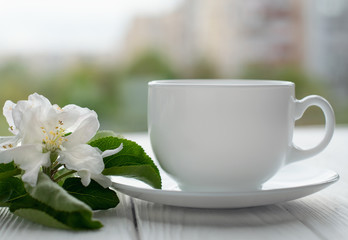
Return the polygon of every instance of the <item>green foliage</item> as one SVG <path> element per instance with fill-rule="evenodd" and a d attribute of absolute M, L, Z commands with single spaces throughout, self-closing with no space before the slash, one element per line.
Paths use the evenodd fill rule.
<path fill-rule="evenodd" d="M 112 131 L 106 130 L 101 130 L 103 131 L 98 131 L 94 137 L 89 141 L 92 142 L 99 139 L 107 137 L 118 137 L 116 133 Z"/>
<path fill-rule="evenodd" d="M 135 178 L 144 182 L 155 188 L 161 188 L 161 179 L 160 174 L 158 169 L 149 156 L 145 152 L 141 146 L 132 141 L 125 139 L 109 136 L 111 137 L 100 138 L 89 143 L 92 147 L 98 147 L 102 151 L 109 149 L 114 149 L 118 147 L 123 143 L 123 150 L 117 154 L 104 158 L 105 168 L 103 172 L 104 175 L 113 175 L 129 177 Z"/>
<path fill-rule="evenodd" d="M 11 212 L 19 216 L 38 223 L 51 227 L 71 229 L 96 229 L 102 227 L 101 223 L 92 219 L 92 212 L 89 206 L 78 200 L 69 194 L 62 188 L 58 185 L 50 180 L 45 174 L 41 173 L 39 176 L 37 187 L 24 186 L 23 182 L 19 178 L 11 177 L 0 180 L 0 202 L 2 206 L 8 206 Z"/>
<path fill-rule="evenodd" d="M 193 64 L 192 68 L 188 69 L 187 72 L 188 78 L 199 79 L 213 79 L 220 78 L 220 74 L 219 74 L 217 69 L 214 63 L 204 58 L 202 58 Z"/>
<path fill-rule="evenodd" d="M 11 177 L 7 177 L 9 178 L 0 179 L 0 205 L 3 206 L 9 207 L 10 205 L 18 200 L 27 196 L 27 192 L 25 191 L 24 186 L 22 182 L 19 178 Z"/>
<path fill-rule="evenodd" d="M 244 71 L 241 78 L 250 79 L 256 79 L 279 80 L 290 81 L 295 83 L 296 94 L 296 98 L 300 99 L 306 96 L 314 94 L 323 96 L 325 98 L 329 99 L 331 92 L 327 91 L 327 86 L 319 79 L 315 79 L 311 76 L 306 73 L 303 69 L 295 65 L 290 65 L 278 67 L 274 67 L 266 65 L 258 64 L 250 64 Z M 295 123 L 299 125 L 319 124 L 323 124 L 325 120 L 323 115 L 321 111 L 318 107 L 311 107 L 305 112 L 304 116 L 299 120 Z M 334 101 L 329 101 L 332 103 Z"/>
<path fill-rule="evenodd" d="M 131 64 L 127 67 L 126 72 L 128 76 L 154 77 L 158 77 L 164 79 L 171 79 L 177 77 L 172 68 L 170 64 L 166 59 L 164 55 L 159 52 L 155 50 L 148 50 L 139 55 Z"/>
<path fill-rule="evenodd" d="M 3 105 L 5 101 L 9 99 L 15 102 L 26 98 L 30 93 L 37 92 L 46 96 L 53 102 L 61 106 L 72 103 L 95 110 L 98 114 L 103 129 L 111 129 L 119 132 L 130 131 L 146 131 L 147 85 L 148 81 L 160 79 L 205 78 L 219 78 L 221 74 L 215 62 L 203 56 L 199 59 L 182 68 L 175 67 L 165 55 L 157 50 L 150 49 L 136 56 L 129 62 L 116 65 L 116 62 L 102 65 L 94 59 L 79 58 L 72 64 L 52 70 L 36 68 L 40 71 L 34 71 L 29 67 L 31 63 L 14 58 L 0 66 L 0 104 Z M 296 93 L 298 98 L 311 94 L 319 94 L 328 99 L 335 108 L 337 123 L 348 123 L 347 104 L 347 97 L 338 98 L 335 93 L 331 92 L 332 87 L 324 85 L 320 79 L 311 77 L 307 73 L 297 66 L 272 66 L 264 64 L 250 64 L 239 77 L 254 79 L 273 79 L 294 81 L 296 85 Z M 0 118 L 0 135 L 8 135 L 8 125 L 4 118 Z M 316 116 L 307 123 L 315 123 Z M 232 72 L 227 78 L 237 75 Z"/>
<path fill-rule="evenodd" d="M 65 181 L 62 187 L 71 195 L 90 206 L 94 210 L 104 210 L 116 207 L 119 202 L 119 200 L 115 192 L 108 188 L 104 188 L 97 183 L 93 179 L 87 187 L 83 186 L 80 178 L 69 178 L 65 180 Z"/>
<path fill-rule="evenodd" d="M 25 184 L 25 189 L 33 200 L 26 200 L 11 206 L 10 209 L 15 214 L 18 209 L 23 209 L 32 208 L 36 210 L 44 212 L 63 224 L 68 228 L 77 229 L 96 229 L 102 227 L 101 223 L 92 219 L 92 213 L 91 208 L 71 195 L 57 184 L 50 180 L 48 176 L 40 172 L 37 184 L 34 188 Z M 35 218 L 29 220 L 38 221 L 38 223 L 45 225 L 47 219 L 39 219 Z"/>
<path fill-rule="evenodd" d="M 18 216 L 46 226 L 54 228 L 69 229 L 70 229 L 68 226 L 62 223 L 50 215 L 44 212 L 45 211 L 38 210 L 31 208 L 21 208 L 16 210 L 15 210 L 14 214 Z"/>
<path fill-rule="evenodd" d="M 274 67 L 266 65 L 258 64 L 251 64 L 244 69 L 244 72 L 241 77 L 247 79 L 256 79 L 279 80 L 290 81 L 295 83 L 296 89 L 296 98 L 302 98 L 310 94 L 324 94 L 323 91 L 324 87 L 322 83 L 317 79 L 315 80 L 310 76 L 301 68 L 297 66 L 293 65 L 289 65 L 280 67 Z"/>
<path fill-rule="evenodd" d="M 13 161 L 12 162 L 5 164 L 4 163 L 0 164 L 0 180 L 3 179 L 5 179 L 9 177 L 17 175 L 21 173 L 21 170 L 16 167 Z"/>
<path fill-rule="evenodd" d="M 75 65 L 71 65 L 56 72 L 54 71 L 46 73 L 33 73 L 30 69 L 23 67 L 24 64 L 15 61 L 0 68 L 0 80 L 1 84 L 0 93 L 0 104 L 3 105 L 6 100 L 11 100 L 16 103 L 19 100 L 27 99 L 28 95 L 34 92 L 47 96 L 52 102 L 62 106 L 72 103 L 95 110 L 98 114 L 101 121 L 107 123 L 102 125 L 109 128 L 108 123 L 112 124 L 115 127 L 114 123 L 118 115 L 119 101 L 119 93 L 123 89 L 119 89 L 122 79 L 118 71 L 111 67 L 102 67 L 94 63 L 87 63 L 82 61 Z M 0 118 L 0 135 L 8 135 L 8 126 L 4 118 Z"/>

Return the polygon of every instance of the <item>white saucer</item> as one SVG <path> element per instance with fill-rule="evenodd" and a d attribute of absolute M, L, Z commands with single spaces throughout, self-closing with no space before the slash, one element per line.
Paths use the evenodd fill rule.
<path fill-rule="evenodd" d="M 214 193 L 208 192 L 195 192 L 181 191 L 173 180 L 161 171 L 163 189 L 154 189 L 136 180 L 118 177 L 112 177 L 113 187 L 117 190 L 132 197 L 152 202 L 169 205 L 185 207 L 204 208 L 234 208 L 249 207 L 273 204 L 293 200 L 312 194 L 325 188 L 338 180 L 339 176 L 336 172 L 326 169 L 321 169 L 309 167 L 299 163 L 288 166 L 284 168 L 275 176 L 263 185 L 263 189 L 259 190 L 246 192 L 218 192 Z"/>

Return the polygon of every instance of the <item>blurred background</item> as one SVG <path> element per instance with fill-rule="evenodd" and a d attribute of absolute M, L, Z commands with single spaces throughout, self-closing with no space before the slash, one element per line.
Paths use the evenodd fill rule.
<path fill-rule="evenodd" d="M 33 92 L 38 92 L 61 106 L 72 103 L 95 110 L 98 114 L 102 129 L 110 129 L 119 133 L 135 131 L 146 131 L 147 93 L 147 81 L 159 79 L 210 78 L 235 78 L 288 80 L 295 82 L 297 99 L 313 93 L 321 95 L 330 101 L 334 108 L 338 124 L 348 124 L 348 0 L 151 0 L 100 0 L 96 1 L 90 0 L 0 0 L 0 106 L 8 99 L 15 102 L 24 99 Z M 297 125 L 323 124 L 324 120 L 321 111 L 313 107 Z M 8 126 L 4 117 L 0 117 L 0 135 L 8 135 Z"/>

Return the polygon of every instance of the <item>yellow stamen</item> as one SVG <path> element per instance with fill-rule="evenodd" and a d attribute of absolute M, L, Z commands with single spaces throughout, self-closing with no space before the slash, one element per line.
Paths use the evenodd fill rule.
<path fill-rule="evenodd" d="M 44 138 L 42 141 L 43 147 L 45 151 L 50 151 L 52 152 L 58 150 L 56 149 L 60 149 L 63 142 L 67 141 L 67 139 L 65 139 L 66 135 L 65 129 L 59 125 L 63 125 L 63 123 L 60 119 L 58 122 L 59 124 L 57 127 L 56 125 L 53 129 L 55 130 L 48 131 L 43 127 L 41 127 L 42 131 L 44 134 Z"/>

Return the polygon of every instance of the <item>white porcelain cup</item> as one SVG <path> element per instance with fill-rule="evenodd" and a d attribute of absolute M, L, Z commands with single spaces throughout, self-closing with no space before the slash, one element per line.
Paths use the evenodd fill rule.
<path fill-rule="evenodd" d="M 185 191 L 207 192 L 230 191 L 250 191 L 260 189 L 263 183 L 276 174 L 279 169 L 290 163 L 314 156 L 326 147 L 333 136 L 335 121 L 334 113 L 329 103 L 323 98 L 319 96 L 308 96 L 301 100 L 296 100 L 294 83 L 282 81 L 246 80 L 165 80 L 149 82 L 148 109 L 148 127 L 150 139 L 155 156 L 162 168 L 177 181 L 180 188 Z M 317 106 L 322 109 L 325 116 L 325 134 L 319 145 L 307 150 L 303 150 L 293 144 L 293 133 L 295 121 L 300 118 L 309 106 Z"/>

